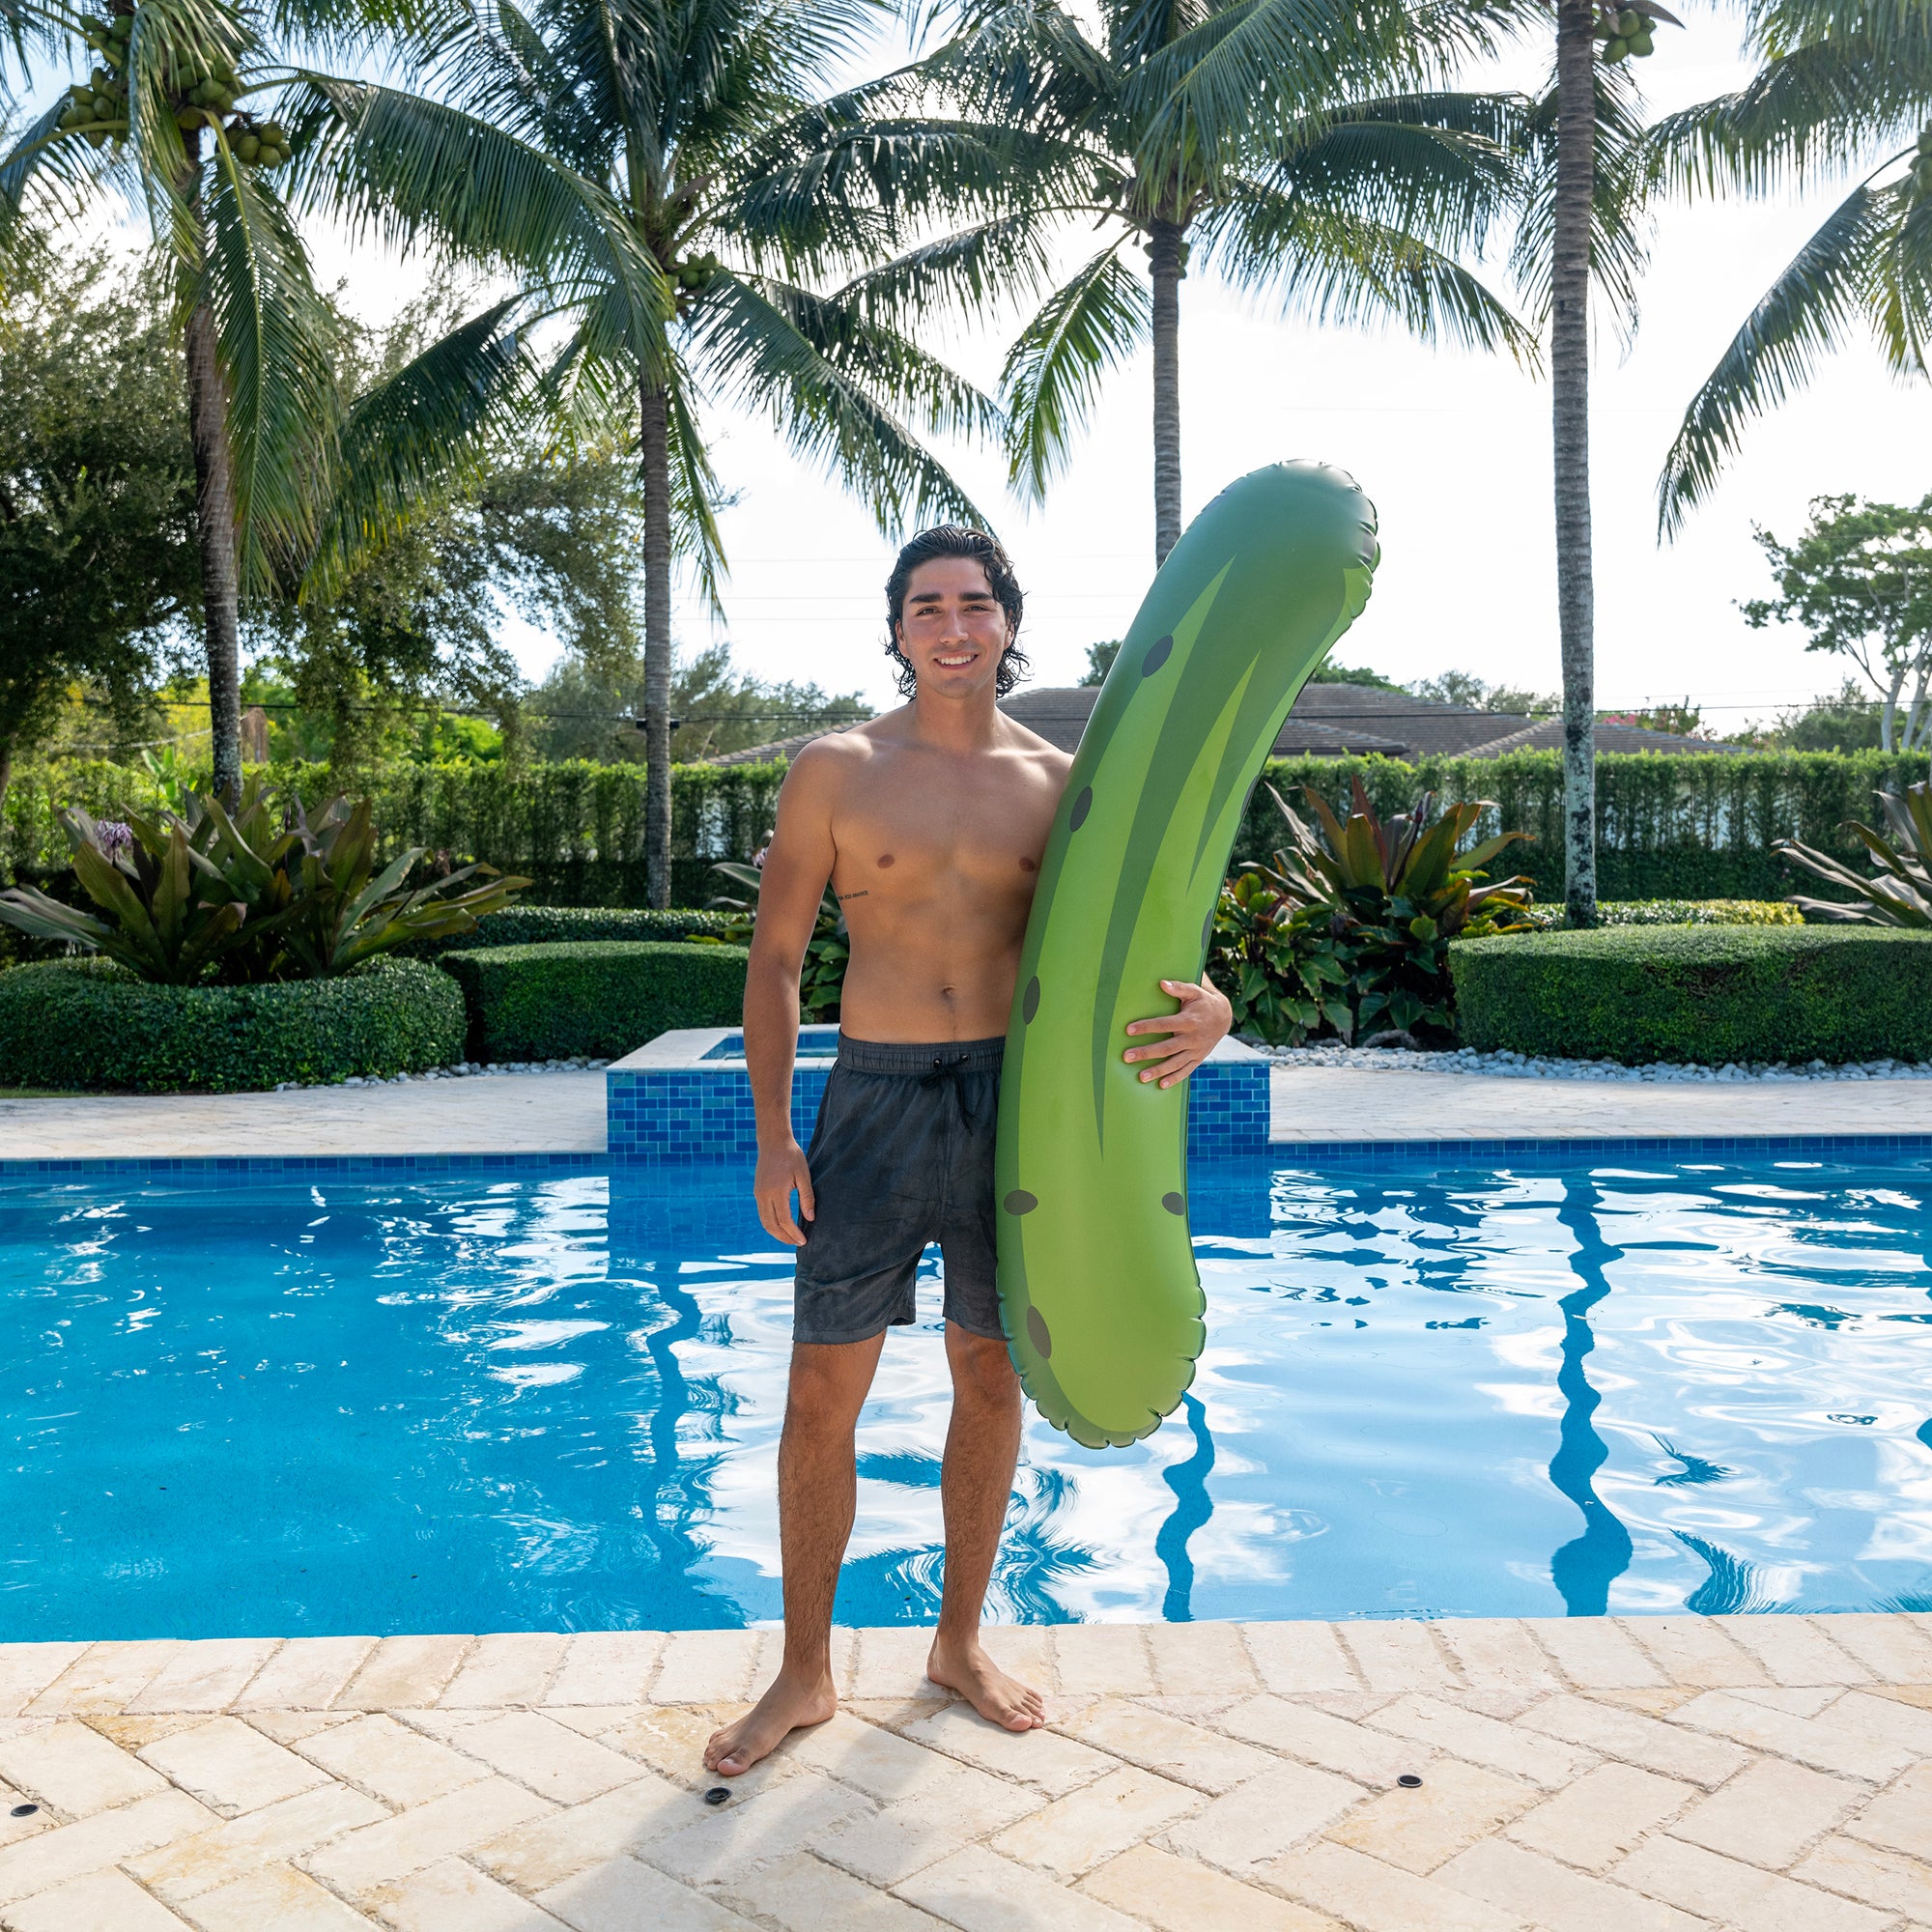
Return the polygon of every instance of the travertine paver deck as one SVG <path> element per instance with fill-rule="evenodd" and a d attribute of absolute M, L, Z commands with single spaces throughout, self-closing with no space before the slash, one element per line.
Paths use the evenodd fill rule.
<path fill-rule="evenodd" d="M 14 1932 L 642 1932 L 960 1928 L 962 1932 L 1919 1932 L 1932 1925 L 1932 1616 L 1894 1615 L 1090 1627 L 996 1631 L 994 1647 L 1050 1690 L 1051 1729 L 1020 1738 L 994 1729 L 921 1678 L 922 1631 L 840 1632 L 845 1710 L 708 1804 L 699 1747 L 773 1667 L 776 1637 L 763 1631 L 0 1646 L 0 1925 Z"/>
<path fill-rule="evenodd" d="M 604 1084 L 601 1072 L 558 1072 L 351 1089 L 318 1088 L 286 1094 L 0 1099 L 0 1159 L 387 1153 L 603 1152 L 606 1144 Z M 1273 1070 L 1272 1122 L 1275 1141 L 1463 1139 L 1918 1133 L 1932 1130 L 1932 1088 L 1914 1080 L 1654 1086 L 1579 1080 L 1545 1080 L 1324 1067 Z"/>

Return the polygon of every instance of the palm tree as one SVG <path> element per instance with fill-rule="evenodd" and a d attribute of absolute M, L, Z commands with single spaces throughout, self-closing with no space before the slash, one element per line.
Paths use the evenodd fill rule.
<path fill-rule="evenodd" d="M 559 326 L 544 380 L 551 402 L 568 421 L 604 427 L 626 412 L 635 427 L 644 497 L 646 856 L 651 902 L 668 903 L 672 555 L 689 554 L 714 603 L 724 560 L 714 515 L 720 492 L 705 444 L 704 405 L 714 395 L 765 410 L 789 444 L 854 489 L 888 534 L 909 516 L 982 517 L 917 432 L 992 432 L 999 420 L 992 402 L 853 299 L 813 288 L 835 268 L 884 251 L 903 219 L 945 193 L 959 165 L 984 172 L 984 156 L 953 157 L 915 121 L 879 121 L 859 94 L 819 100 L 813 93 L 867 18 L 864 0 L 541 0 L 526 14 L 500 0 L 422 50 L 426 93 L 315 79 L 314 118 L 337 125 L 328 165 L 366 221 L 402 242 L 428 237 L 448 252 L 516 278 L 526 321 Z M 594 199 L 608 204 L 627 244 L 624 264 L 595 267 L 573 242 Z"/>
<path fill-rule="evenodd" d="M 303 141 L 281 120 L 298 70 L 272 58 L 263 36 L 279 27 L 293 36 L 319 24 L 287 9 L 271 21 L 221 0 L 115 0 L 102 17 L 4 0 L 14 10 L 0 21 L 27 73 L 93 57 L 87 75 L 54 99 L 0 160 L 0 270 L 42 207 L 73 217 L 115 191 L 147 211 L 156 253 L 172 282 L 197 480 L 197 523 L 215 788 L 233 797 L 241 784 L 239 619 L 241 597 L 336 564 L 373 540 L 423 484 L 456 461 L 515 378 L 518 356 L 497 312 L 447 339 L 352 407 L 334 384 L 330 313 L 318 295 L 288 201 L 274 180 Z"/>
<path fill-rule="evenodd" d="M 1599 61 L 1597 43 L 1615 48 L 1594 0 L 1557 0 L 1556 61 L 1551 83 L 1532 106 L 1522 128 L 1525 198 L 1512 251 L 1513 271 L 1548 335 L 1551 377 L 1553 497 L 1562 687 L 1566 906 L 1573 924 L 1594 924 L 1596 900 L 1594 762 L 1594 597 L 1589 436 L 1589 369 L 1592 307 L 1601 298 L 1626 334 L 1634 327 L 1635 280 L 1644 257 L 1641 106 L 1619 49 L 1614 60 Z M 1641 18 L 1672 18 L 1650 0 L 1639 0 Z"/>
<path fill-rule="evenodd" d="M 1932 350 L 1932 11 L 1919 4 L 1845 13 L 1814 0 L 1775 0 L 1752 12 L 1750 37 L 1766 62 L 1745 88 L 1660 121 L 1650 142 L 1661 179 L 1684 191 L 1765 193 L 1853 168 L 1856 184 L 1759 299 L 1688 409 L 1658 483 L 1660 536 L 1674 537 L 1692 507 L 1708 497 L 1749 423 L 1807 383 L 1819 360 L 1865 327 L 1896 375 L 1924 377 Z"/>
<path fill-rule="evenodd" d="M 1013 483 L 1029 496 L 1042 495 L 1097 399 L 1107 371 L 1151 338 L 1156 562 L 1180 535 L 1179 287 L 1195 252 L 1239 289 L 1324 320 L 1403 322 L 1417 334 L 1529 352 L 1529 336 L 1454 252 L 1477 244 L 1515 192 L 1513 99 L 1411 87 L 1421 63 L 1411 21 L 1397 9 L 1298 4 L 1101 0 L 1097 40 L 1053 0 L 1015 0 L 981 13 L 895 85 L 937 92 L 957 105 L 959 143 L 1001 159 L 980 218 L 898 258 L 853 288 L 875 310 L 918 309 L 946 293 L 969 308 L 1014 288 L 1043 289 L 1053 242 L 1079 225 L 1105 238 L 1070 278 L 1048 292 L 1009 351 L 1003 379 Z M 1145 279 L 1124 254 L 1137 242 L 1148 257 Z"/>

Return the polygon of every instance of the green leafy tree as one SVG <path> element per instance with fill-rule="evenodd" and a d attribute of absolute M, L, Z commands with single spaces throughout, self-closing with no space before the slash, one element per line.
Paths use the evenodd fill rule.
<path fill-rule="evenodd" d="M 76 689 L 107 702 L 114 724 L 131 736 L 168 648 L 197 614 L 199 577 L 194 533 L 194 474 L 174 355 L 158 307 L 141 284 L 111 288 L 109 266 L 42 255 L 26 262 L 0 302 L 0 802 L 4 802 L 14 757 L 47 735 Z"/>
<path fill-rule="evenodd" d="M 999 420 L 992 403 L 848 294 L 819 292 L 833 271 L 890 246 L 898 222 L 947 190 L 959 144 L 931 136 L 917 119 L 880 120 L 860 95 L 816 98 L 869 15 L 861 0 L 542 0 L 526 12 L 505 3 L 449 25 L 422 48 L 431 97 L 399 88 L 314 80 L 314 114 L 340 119 L 330 165 L 356 188 L 366 219 L 397 240 L 436 239 L 450 253 L 516 278 L 532 307 L 566 323 L 545 382 L 555 406 L 601 434 L 625 417 L 634 427 L 642 492 L 646 849 L 652 903 L 668 902 L 672 558 L 685 554 L 714 595 L 723 561 L 702 402 L 708 393 L 766 412 L 791 446 L 855 490 L 885 531 L 935 515 L 983 519 L 918 432 L 992 431 Z M 624 243 L 623 263 L 595 264 L 574 242 L 590 208 L 607 206 Z"/>
<path fill-rule="evenodd" d="M 82 67 L 86 73 L 33 120 L 0 160 L 0 275 L 41 214 L 77 218 L 119 199 L 145 211 L 176 322 L 196 482 L 196 526 L 215 787 L 232 797 L 240 781 L 240 638 L 242 600 L 339 571 L 380 535 L 425 482 L 465 458 L 471 434 L 513 388 L 523 366 L 501 307 L 485 313 L 351 408 L 336 384 L 331 313 L 315 287 L 283 176 L 323 199 L 330 185 L 312 165 L 329 97 L 285 56 L 321 37 L 350 47 L 369 44 L 350 14 L 289 0 L 262 13 L 223 0 L 116 0 L 99 15 L 9 0 L 15 55 L 32 82 Z"/>
<path fill-rule="evenodd" d="M 1088 668 L 1078 682 L 1081 687 L 1097 687 L 1103 684 L 1121 648 L 1121 639 L 1094 643 L 1087 648 Z"/>
<path fill-rule="evenodd" d="M 1656 172 L 1670 185 L 1689 194 L 1782 194 L 1852 172 L 1856 182 L 1756 303 L 1687 410 L 1658 483 L 1660 534 L 1677 535 L 1691 508 L 1708 497 L 1751 422 L 1807 384 L 1820 361 L 1861 333 L 1874 338 L 1889 367 L 1901 378 L 1925 379 L 1932 337 L 1932 11 L 1917 1 L 1847 9 L 1826 0 L 1764 0 L 1747 13 L 1747 35 L 1764 64 L 1743 89 L 1661 120 L 1650 139 Z"/>
<path fill-rule="evenodd" d="M 981 217 L 902 256 L 863 282 L 867 301 L 895 313 L 923 311 L 942 297 L 972 310 L 1017 288 L 1050 291 L 1011 345 L 1003 375 L 1012 481 L 1027 496 L 1042 497 L 1115 366 L 1150 341 L 1152 353 L 1155 563 L 1180 535 L 1179 284 L 1197 259 L 1240 291 L 1319 320 L 1403 323 L 1420 337 L 1527 350 L 1526 332 L 1457 255 L 1477 246 L 1515 194 L 1516 102 L 1509 97 L 1435 91 L 1413 84 L 1424 62 L 1412 15 L 1396 7 L 1304 0 L 1190 6 L 1102 0 L 1089 28 L 1051 0 L 983 7 L 903 83 L 957 103 L 961 148 L 996 158 Z M 1056 242 L 1079 230 L 1103 239 L 1069 279 L 1053 288 L 1047 271 Z M 962 203 L 979 184 L 962 178 Z M 1144 251 L 1145 276 L 1128 256 Z"/>
<path fill-rule="evenodd" d="M 1788 547 L 1761 527 L 1755 534 L 1779 581 L 1777 596 L 1742 605 L 1747 624 L 1760 629 L 1775 621 L 1801 624 L 1811 634 L 1807 649 L 1840 654 L 1852 660 L 1879 696 L 1879 747 L 1886 752 L 1932 749 L 1932 493 L 1912 507 L 1871 502 L 1847 496 L 1814 497 L 1808 527 Z"/>
<path fill-rule="evenodd" d="M 735 668 L 728 644 L 718 642 L 686 656 L 673 672 L 670 697 L 673 730 L 671 749 L 674 762 L 703 759 L 831 724 L 861 722 L 874 713 L 859 693 L 829 695 L 815 683 L 763 680 Z M 638 729 L 643 686 L 641 662 L 590 664 L 581 655 L 571 653 L 561 659 L 528 699 L 532 742 L 548 757 L 589 757 L 604 762 L 639 762 L 644 757 L 643 733 Z"/>

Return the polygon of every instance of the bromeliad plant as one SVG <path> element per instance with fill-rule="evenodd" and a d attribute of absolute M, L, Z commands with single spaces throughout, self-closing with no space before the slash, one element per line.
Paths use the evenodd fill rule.
<path fill-rule="evenodd" d="M 843 979 L 849 956 L 848 934 L 837 897 L 827 884 L 801 969 L 800 1002 L 802 1018 L 806 1024 L 829 1022 L 838 1017 Z M 763 876 L 757 867 L 724 861 L 711 868 L 748 891 L 749 898 L 718 896 L 708 903 L 727 914 L 727 930 L 721 936 L 694 935 L 693 943 L 722 943 L 750 946 Z"/>
<path fill-rule="evenodd" d="M 1845 825 L 1871 853 L 1876 868 L 1875 877 L 1862 877 L 1831 857 L 1793 838 L 1776 841 L 1772 850 L 1838 888 L 1856 895 L 1862 903 L 1831 902 L 1794 895 L 1790 902 L 1807 916 L 1829 921 L 1932 929 L 1932 782 L 1922 781 L 1908 786 L 1903 797 L 1883 790 L 1876 794 L 1892 838 L 1889 839 L 1859 820 Z"/>
<path fill-rule="evenodd" d="M 1491 883 L 1485 868 L 1501 851 L 1528 835 L 1510 831 L 1464 848 L 1489 802 L 1461 802 L 1435 817 L 1435 794 L 1424 792 L 1411 811 L 1379 820 L 1358 778 L 1352 783 L 1352 810 L 1345 822 L 1312 787 L 1302 787 L 1317 821 L 1311 825 L 1293 810 L 1271 785 L 1267 789 L 1288 829 L 1289 845 L 1274 852 L 1271 866 L 1253 868 L 1278 889 L 1291 917 L 1325 917 L 1329 934 L 1347 967 L 1345 998 L 1353 1019 L 1348 1036 L 1360 1042 L 1383 1033 L 1405 1033 L 1417 1039 L 1453 1037 L 1453 991 L 1446 961 L 1451 940 L 1517 929 L 1525 923 L 1529 881 L 1520 875 Z"/>
<path fill-rule="evenodd" d="M 475 864 L 412 890 L 406 883 L 425 848 L 412 847 L 377 870 L 378 837 L 367 801 L 332 800 L 311 820 L 297 801 L 286 813 L 277 810 L 274 794 L 250 778 L 232 815 L 213 794 L 188 792 L 182 810 L 101 822 L 77 810 L 60 814 L 77 879 L 98 911 L 68 905 L 27 886 L 0 892 L 0 920 L 37 938 L 60 942 L 114 960 L 147 982 L 180 985 L 334 978 L 408 941 L 466 932 L 531 882 Z"/>

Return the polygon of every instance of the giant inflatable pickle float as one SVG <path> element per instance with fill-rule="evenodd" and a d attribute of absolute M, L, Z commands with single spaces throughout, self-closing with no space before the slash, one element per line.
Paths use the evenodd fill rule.
<path fill-rule="evenodd" d="M 1159 980 L 1197 979 L 1204 968 L 1214 909 L 1247 795 L 1298 691 L 1366 604 L 1378 554 L 1373 506 L 1344 472 L 1297 462 L 1262 469 L 1232 484 L 1193 521 L 1158 573 L 1098 695 L 1053 825 L 1027 932 L 1007 1041 L 997 1149 L 999 1283 L 1004 1329 L 1025 1387 L 1047 1419 L 1087 1446 L 1122 1445 L 1149 1435 L 1187 1390 L 1206 1334 L 1186 1214 L 1186 1082 L 1162 1091 L 1122 1059 L 1127 1022 L 1157 1010 Z"/>

